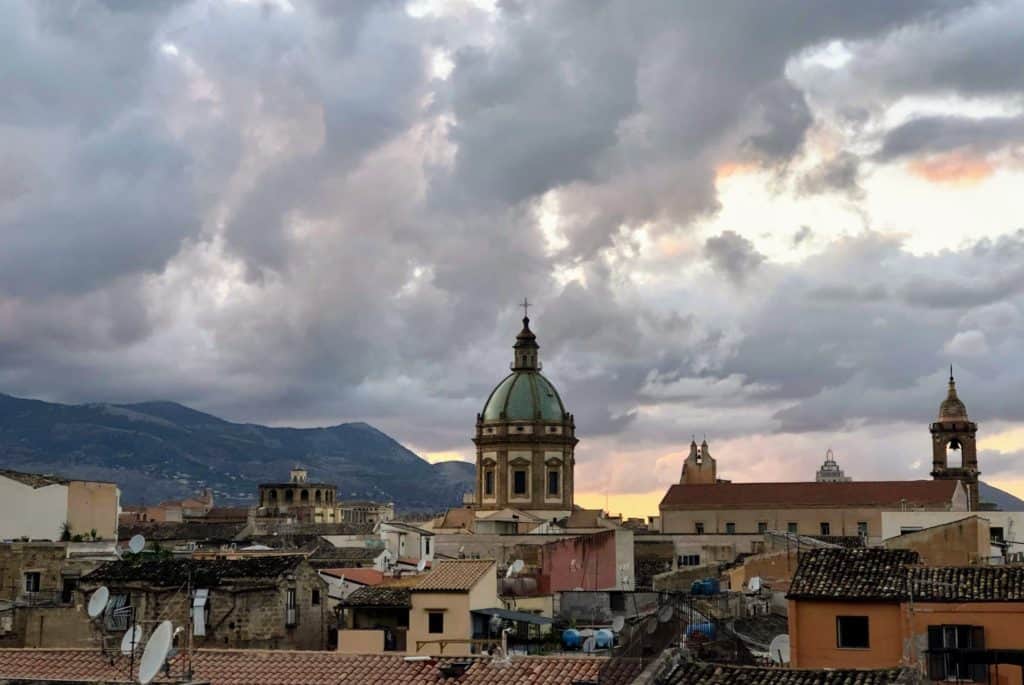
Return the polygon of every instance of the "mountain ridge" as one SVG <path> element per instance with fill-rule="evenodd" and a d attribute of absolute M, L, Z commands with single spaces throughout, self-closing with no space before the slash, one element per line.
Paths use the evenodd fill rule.
<path fill-rule="evenodd" d="M 204 487 L 212 487 L 219 502 L 252 503 L 258 483 L 280 481 L 295 463 L 302 463 L 315 478 L 338 485 L 338 498 L 392 501 L 402 510 L 435 510 L 460 504 L 472 465 L 439 467 L 429 463 L 371 424 L 361 421 L 311 428 L 271 427 L 253 423 L 234 423 L 175 402 L 61 404 L 0 394 L 0 467 L 26 471 L 49 471 L 69 477 L 112 481 L 121 486 L 125 504 L 149 503 L 185 497 Z"/>

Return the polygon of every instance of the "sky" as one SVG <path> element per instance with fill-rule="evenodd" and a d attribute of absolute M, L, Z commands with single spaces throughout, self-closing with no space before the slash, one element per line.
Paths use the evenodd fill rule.
<path fill-rule="evenodd" d="M 243 2 L 238 0 L 1 2 L 0 63 L 0 392 L 61 402 L 174 400 L 232 420 L 303 427 L 367 420 L 430 460 L 472 459 L 474 417 L 507 370 L 525 296 L 545 367 L 577 424 L 577 502 L 634 515 L 654 514 L 692 439 L 707 438 L 721 477 L 742 481 L 811 480 L 828 447 L 854 479 L 928 478 L 929 427 L 944 397 L 949 364 L 979 434 L 981 478 L 1024 497 L 1024 40 L 1024 2 L 846 0 L 699 3 L 582 1 Z"/>

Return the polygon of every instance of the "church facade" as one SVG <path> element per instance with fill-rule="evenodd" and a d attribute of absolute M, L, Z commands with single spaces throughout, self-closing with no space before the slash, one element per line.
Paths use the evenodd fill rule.
<path fill-rule="evenodd" d="M 567 412 L 555 387 L 542 373 L 537 340 L 529 325 L 529 317 L 523 317 L 523 327 L 515 341 L 510 373 L 491 392 L 481 412 L 477 415 L 474 442 L 476 446 L 476 482 L 473 507 L 479 510 L 513 509 L 542 512 L 547 516 L 566 515 L 573 509 L 574 487 L 574 450 L 577 443 L 573 415 Z"/>

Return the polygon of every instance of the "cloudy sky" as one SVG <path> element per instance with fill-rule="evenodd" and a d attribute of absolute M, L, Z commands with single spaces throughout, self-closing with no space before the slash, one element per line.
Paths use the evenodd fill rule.
<path fill-rule="evenodd" d="M 972 417 L 981 424 L 983 479 L 1024 494 L 1024 2 L 563 2 L 334 2 L 198 0 L 187 2 L 18 1 L 3 1 L 0 44 L 0 392 L 66 402 L 172 399 L 234 420 L 305 426 L 367 420 L 432 460 L 470 457 L 474 415 L 507 369 L 523 296 L 529 297 L 546 370 L 578 421 L 578 501 L 633 513 L 653 513 L 693 435 L 708 438 L 722 476 L 740 480 L 808 480 L 830 446 L 847 472 L 859 479 L 928 477 L 930 445 L 927 427 L 943 397 L 950 362 Z"/>

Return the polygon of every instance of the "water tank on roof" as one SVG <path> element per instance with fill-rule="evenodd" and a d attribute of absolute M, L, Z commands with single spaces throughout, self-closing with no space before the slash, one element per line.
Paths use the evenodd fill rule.
<path fill-rule="evenodd" d="M 686 630 L 686 637 L 689 638 L 695 635 L 700 635 L 711 640 L 715 638 L 716 633 L 714 624 L 709 622 L 705 622 L 701 623 L 690 624 Z"/>
<path fill-rule="evenodd" d="M 523 597 L 536 595 L 538 586 L 536 578 L 525 576 L 500 579 L 501 585 L 500 594 L 507 596 L 514 596 Z"/>
<path fill-rule="evenodd" d="M 564 631 L 563 632 L 561 637 L 563 646 L 567 649 L 579 649 L 582 643 L 582 636 L 578 630 L 570 628 Z"/>
<path fill-rule="evenodd" d="M 595 634 L 596 647 L 599 649 L 603 649 L 612 648 L 614 641 L 614 634 L 609 629 L 600 629 Z"/>

